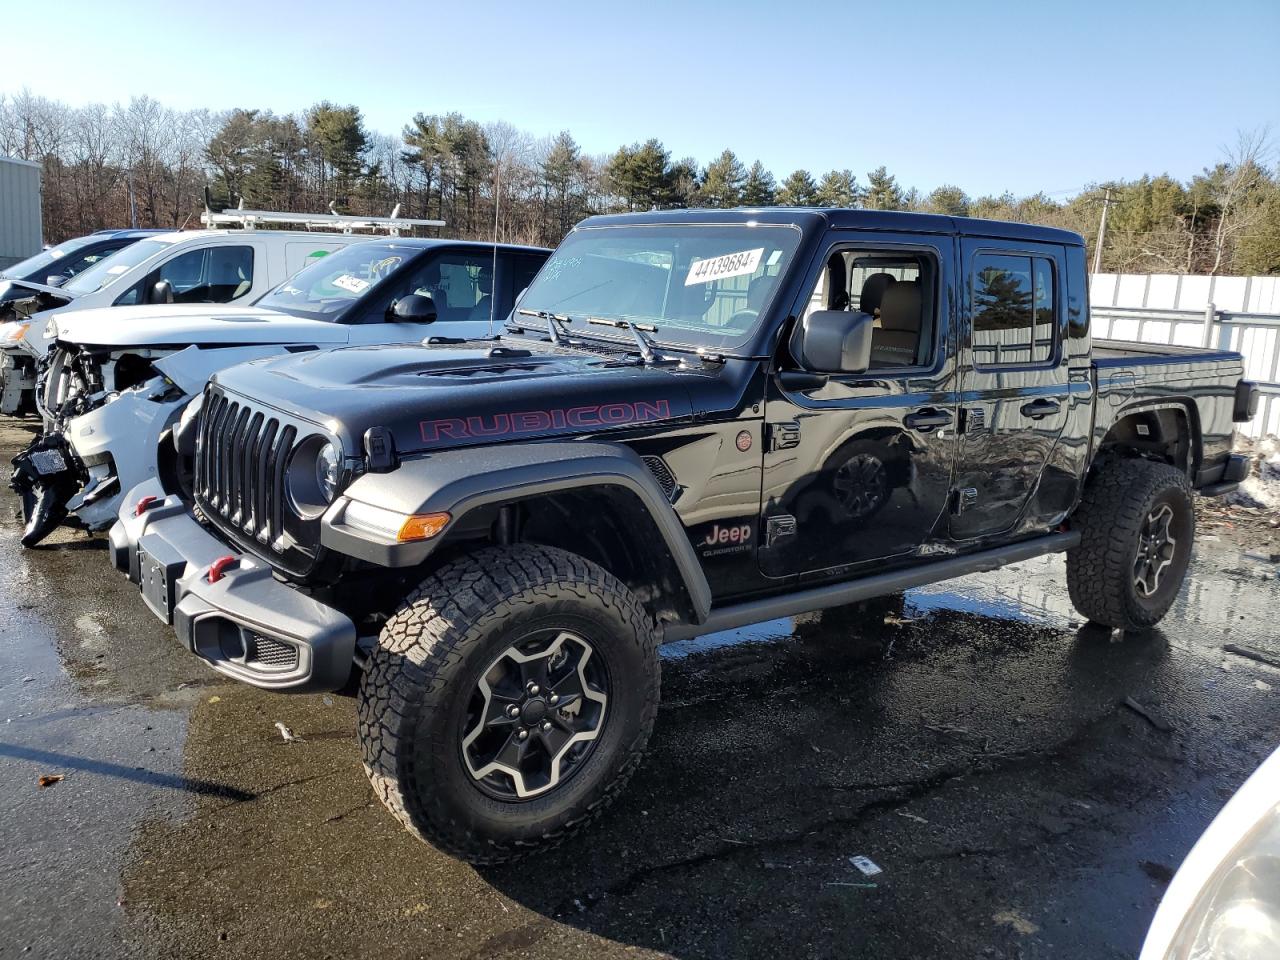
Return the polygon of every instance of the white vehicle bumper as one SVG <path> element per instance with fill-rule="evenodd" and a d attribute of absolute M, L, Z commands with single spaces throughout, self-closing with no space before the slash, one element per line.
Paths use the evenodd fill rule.
<path fill-rule="evenodd" d="M 190 396 L 161 396 L 168 385 L 159 377 L 138 389 L 124 392 L 97 409 L 69 421 L 66 430 L 66 440 L 89 474 L 89 481 L 67 504 L 89 530 L 107 529 L 115 522 L 123 494 L 147 480 L 159 477 L 160 438 L 178 419 Z"/>

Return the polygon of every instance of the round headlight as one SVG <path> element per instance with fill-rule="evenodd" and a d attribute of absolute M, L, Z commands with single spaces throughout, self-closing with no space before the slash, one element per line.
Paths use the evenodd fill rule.
<path fill-rule="evenodd" d="M 336 444 L 327 440 L 323 436 L 313 435 L 302 442 L 294 451 L 286 472 L 286 485 L 289 502 L 297 515 L 306 520 L 311 520 L 321 515 L 335 499 L 341 479 L 342 459 L 340 450 Z"/>
<path fill-rule="evenodd" d="M 337 490 L 340 473 L 340 458 L 337 450 L 332 443 L 325 443 L 323 447 L 318 451 L 315 464 L 317 488 L 326 504 L 331 503 Z"/>

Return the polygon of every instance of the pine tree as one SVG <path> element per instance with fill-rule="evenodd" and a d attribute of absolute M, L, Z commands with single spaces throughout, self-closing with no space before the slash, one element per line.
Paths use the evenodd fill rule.
<path fill-rule="evenodd" d="M 747 171 L 731 150 L 726 149 L 719 157 L 708 165 L 703 175 L 698 192 L 698 201 L 701 206 L 726 208 L 737 206 L 742 200 L 742 194 L 747 178 Z"/>
<path fill-rule="evenodd" d="M 868 187 L 864 201 L 867 208 L 878 210 L 902 210 L 905 205 L 905 199 L 901 189 L 892 175 L 888 174 L 886 167 L 883 165 L 868 173 Z"/>
<path fill-rule="evenodd" d="M 562 238 L 579 218 L 583 208 L 580 192 L 584 171 L 580 148 L 568 131 L 562 131 L 553 141 L 541 165 L 541 171 L 547 195 L 549 218 L 554 225 L 555 239 Z"/>
<path fill-rule="evenodd" d="M 775 203 L 776 195 L 776 185 L 773 175 L 765 169 L 761 161 L 755 160 L 748 172 L 743 185 L 741 198 L 743 205 L 754 206 L 767 206 Z"/>
<path fill-rule="evenodd" d="M 829 170 L 823 177 L 817 189 L 817 197 L 816 202 L 818 206 L 845 208 L 854 207 L 859 201 L 861 192 L 856 182 L 856 178 L 851 170 Z"/>
<path fill-rule="evenodd" d="M 813 206 L 817 200 L 817 186 L 808 171 L 802 169 L 794 172 L 787 177 L 777 195 L 778 204 L 784 206 Z"/>
<path fill-rule="evenodd" d="M 952 185 L 943 185 L 933 190 L 925 200 L 925 209 L 930 212 L 951 216 L 969 216 L 970 202 L 968 195 L 960 188 Z"/>

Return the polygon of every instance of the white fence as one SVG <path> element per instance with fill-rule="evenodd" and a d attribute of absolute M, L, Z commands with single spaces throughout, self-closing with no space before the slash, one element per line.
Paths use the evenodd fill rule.
<path fill-rule="evenodd" d="M 1207 276 L 1095 274 L 1091 283 L 1092 332 L 1095 337 L 1148 343 L 1214 347 L 1239 351 L 1244 357 L 1246 376 L 1260 384 L 1263 396 L 1258 415 L 1242 431 L 1251 437 L 1280 436 L 1280 277 L 1211 277 Z"/>

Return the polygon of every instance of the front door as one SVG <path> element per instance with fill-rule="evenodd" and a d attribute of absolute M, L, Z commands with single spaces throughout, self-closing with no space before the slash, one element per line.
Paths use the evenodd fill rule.
<path fill-rule="evenodd" d="M 956 392 L 950 342 L 954 266 L 952 238 L 886 237 L 873 243 L 836 237 L 816 262 L 810 294 L 794 307 L 796 316 L 813 309 L 862 311 L 875 319 L 871 367 L 866 373 L 805 379 L 784 344 L 767 392 L 759 564 L 764 575 L 775 578 L 804 574 L 816 579 L 841 576 L 849 568 L 917 553 L 931 540 L 946 507 L 955 450 Z"/>
<path fill-rule="evenodd" d="M 500 269 L 506 268 L 509 256 L 500 251 L 497 259 L 491 250 L 445 250 L 422 255 L 371 297 L 351 329 L 351 343 L 380 343 L 413 342 L 429 337 L 456 338 L 486 338 L 501 332 L 510 304 L 494 298 L 495 263 Z M 388 310 L 400 298 L 410 293 L 431 296 L 437 309 L 437 319 L 429 324 L 399 321 L 389 315 Z"/>
<path fill-rule="evenodd" d="M 1065 323 L 1065 252 L 1061 246 L 966 238 L 961 245 L 967 322 L 961 325 L 969 334 L 960 350 L 960 410 L 962 434 L 950 528 L 953 537 L 960 541 L 1011 531 L 1027 506 L 1065 425 L 1071 396 L 1064 339 Z"/>

